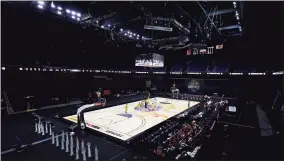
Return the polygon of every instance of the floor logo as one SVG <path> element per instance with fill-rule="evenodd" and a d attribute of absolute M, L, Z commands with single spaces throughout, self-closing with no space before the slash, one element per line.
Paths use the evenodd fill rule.
<path fill-rule="evenodd" d="M 200 83 L 196 80 L 191 80 L 188 84 L 188 89 L 193 92 L 197 92 L 200 88 Z"/>

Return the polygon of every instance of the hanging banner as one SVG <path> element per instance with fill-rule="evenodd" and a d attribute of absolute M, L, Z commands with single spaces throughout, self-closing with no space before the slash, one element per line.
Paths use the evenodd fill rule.
<path fill-rule="evenodd" d="M 223 49 L 223 44 L 219 45 L 216 45 L 216 49 Z"/>
<path fill-rule="evenodd" d="M 195 48 L 193 50 L 193 55 L 198 55 L 198 50 L 199 49 Z"/>
<path fill-rule="evenodd" d="M 210 47 L 207 47 L 207 54 L 213 54 L 214 50 L 214 46 Z"/>
<path fill-rule="evenodd" d="M 200 49 L 200 54 L 203 55 L 207 53 L 206 49 Z"/>
<path fill-rule="evenodd" d="M 186 55 L 191 55 L 191 49 L 189 49 L 186 51 Z"/>

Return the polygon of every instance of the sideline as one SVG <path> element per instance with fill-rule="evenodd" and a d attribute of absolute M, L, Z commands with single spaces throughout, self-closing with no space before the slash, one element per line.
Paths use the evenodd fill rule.
<path fill-rule="evenodd" d="M 54 108 L 67 106 L 72 105 L 78 105 L 84 103 L 81 101 L 73 101 L 73 102 L 62 104 L 55 105 L 45 106 L 42 107 L 37 109 L 33 109 L 22 111 L 11 113 L 10 115 L 22 113 L 31 112 L 43 110 L 48 109 Z"/>

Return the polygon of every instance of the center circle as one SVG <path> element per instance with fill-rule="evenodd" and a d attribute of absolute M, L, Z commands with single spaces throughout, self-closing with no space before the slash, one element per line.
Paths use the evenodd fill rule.
<path fill-rule="evenodd" d="M 146 108 L 145 105 L 141 107 L 136 106 L 136 107 L 133 108 L 137 111 L 148 112 L 158 111 L 162 109 L 164 107 L 158 106 L 160 105 L 155 105 L 155 106 L 153 109 L 151 104 L 148 104 Z"/>

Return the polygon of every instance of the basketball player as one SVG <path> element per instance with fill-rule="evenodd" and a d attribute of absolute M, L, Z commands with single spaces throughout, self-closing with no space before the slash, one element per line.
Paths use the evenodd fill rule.
<path fill-rule="evenodd" d="M 188 108 L 190 108 L 190 101 L 188 101 Z"/>
<path fill-rule="evenodd" d="M 156 104 L 152 103 L 152 108 L 153 112 L 155 109 L 155 105 Z"/>
<path fill-rule="evenodd" d="M 125 109 L 125 114 L 127 114 L 128 108 L 128 104 L 126 104 Z"/>

